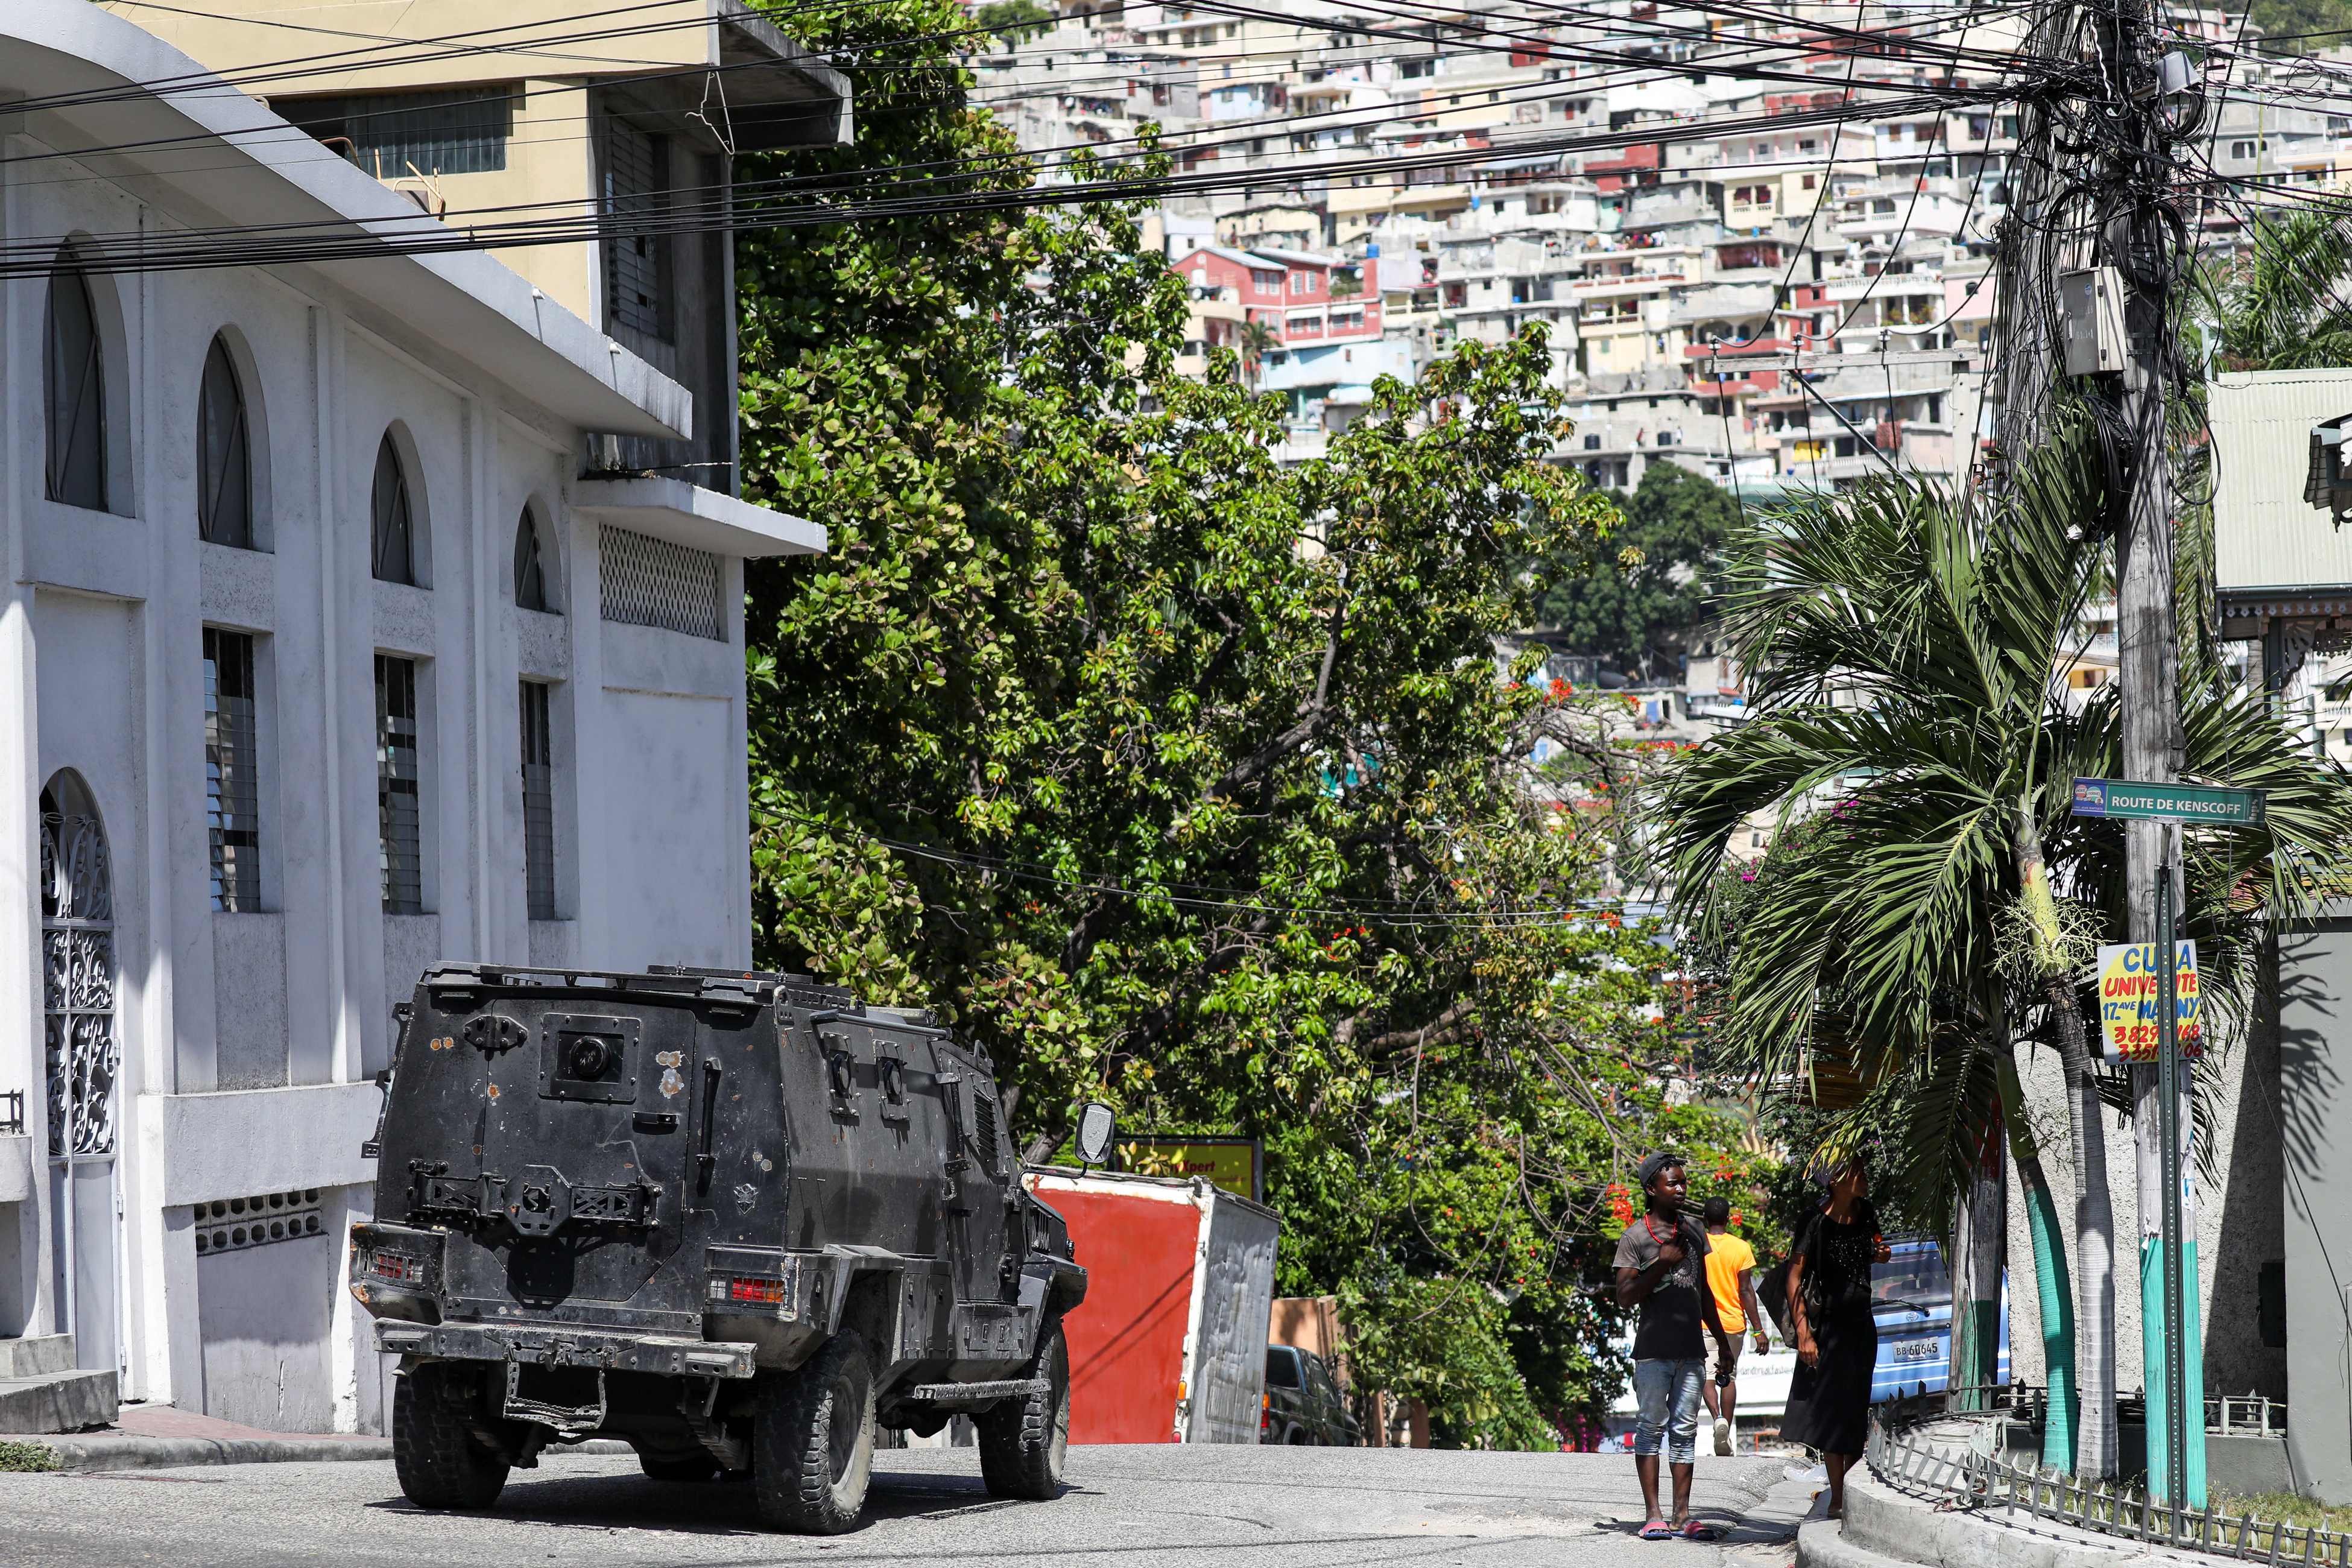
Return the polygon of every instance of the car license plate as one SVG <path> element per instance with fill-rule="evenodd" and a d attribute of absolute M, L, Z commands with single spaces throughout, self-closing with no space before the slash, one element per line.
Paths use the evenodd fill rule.
<path fill-rule="evenodd" d="M 1927 1362 L 1937 1359 L 1940 1349 L 1939 1343 L 1932 1339 L 1898 1342 L 1894 1348 L 1894 1360 L 1899 1363 L 1912 1363 Z"/>

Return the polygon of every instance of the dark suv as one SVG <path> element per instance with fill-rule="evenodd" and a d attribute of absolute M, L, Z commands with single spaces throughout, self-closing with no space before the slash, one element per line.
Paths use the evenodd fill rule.
<path fill-rule="evenodd" d="M 1071 1400 L 1061 1317 L 1082 1302 L 1087 1286 L 1061 1217 L 1024 1190 L 987 1054 L 914 1013 L 870 1007 L 801 976 L 694 971 L 563 973 L 448 963 L 428 969 L 405 1009 L 378 1136 L 374 1220 L 353 1226 L 351 1289 L 375 1318 L 377 1348 L 400 1357 L 392 1417 L 395 1468 L 407 1497 L 427 1508 L 484 1508 L 545 1446 L 614 1436 L 634 1446 L 648 1476 L 684 1482 L 747 1473 L 771 1525 L 825 1534 L 851 1528 L 863 1510 L 877 1426 L 934 1434 L 958 1413 L 976 1419 L 982 1474 L 996 1496 L 1044 1499 L 1058 1495 Z M 1108 1145 L 1108 1112 L 1090 1106 L 1081 1122 Z"/>
<path fill-rule="evenodd" d="M 1271 1444 L 1353 1447 L 1361 1443 L 1361 1428 L 1323 1359 L 1313 1353 L 1292 1346 L 1269 1346 L 1266 1354 L 1266 1405 L 1262 1421 L 1261 1442 Z"/>

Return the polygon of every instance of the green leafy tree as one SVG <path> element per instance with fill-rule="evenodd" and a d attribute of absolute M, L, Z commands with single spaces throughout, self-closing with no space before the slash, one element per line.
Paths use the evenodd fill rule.
<path fill-rule="evenodd" d="M 2075 979 L 2091 945 L 2125 923 L 2120 825 L 2071 816 L 2072 777 L 2114 775 L 2121 742 L 2111 692 L 2076 704 L 2056 679 L 2104 567 L 2080 531 L 2104 509 L 2095 432 L 2081 419 L 2063 423 L 2004 503 L 1967 506 L 1929 481 L 1878 480 L 1781 510 L 1734 543 L 1727 609 L 1728 637 L 1752 681 L 1752 721 L 1687 757 L 1663 790 L 1664 849 L 1698 921 L 1723 994 L 1721 1047 L 1765 1082 L 1795 1083 L 1825 1042 L 1856 1061 L 1874 1091 L 1830 1142 L 1849 1144 L 1869 1129 L 1894 1129 L 1913 1211 L 1941 1216 L 1972 1168 L 1996 1103 L 2008 1112 L 2041 1262 L 2061 1268 L 2051 1205 L 2017 1092 L 2013 1050 L 2030 1028 L 2057 1047 L 2068 1081 L 2083 1297 L 2044 1276 L 2045 1325 L 2079 1324 L 2083 1470 L 2107 1475 L 2115 1466 L 2113 1224 L 2105 1186 L 2102 1105 Z M 2268 791 L 2270 816 L 2255 827 L 2201 830 L 2189 856 L 2188 928 L 2220 994 L 2245 1008 L 2264 931 L 2252 910 L 2284 919 L 2305 909 L 2315 877 L 2352 844 L 2352 789 L 2338 771 L 2305 754 L 2259 697 L 2231 685 L 2192 649 L 2181 667 L 2187 777 Z M 1749 879 L 1721 868 L 1727 839 L 1760 814 L 1801 825 Z M 2070 1346 L 2051 1337 L 2052 1459 L 2071 1462 L 2062 1373 Z"/>
<path fill-rule="evenodd" d="M 2269 53 L 2314 56 L 2352 41 L 2352 6 L 2344 0 L 2252 0 L 2251 21 L 2262 37 L 2254 46 Z"/>
<path fill-rule="evenodd" d="M 1564 632 L 1573 651 L 1601 655 L 1626 674 L 1647 679 L 1673 673 L 1690 636 L 1708 616 L 1716 558 L 1740 519 L 1734 497 L 1707 479 L 1667 461 L 1650 463 L 1631 497 L 1618 497 L 1624 521 L 1611 537 L 1618 553 L 1596 562 L 1587 555 L 1547 563 L 1538 570 L 1538 623 Z"/>
<path fill-rule="evenodd" d="M 1584 1291 L 1605 1268 L 1606 1190 L 1657 1136 L 1714 1149 L 1729 1123 L 1667 1100 L 1651 1068 L 1665 950 L 1591 910 L 1606 850 L 1531 789 L 1530 745 L 1563 709 L 1492 650 L 1531 610 L 1521 562 L 1567 556 L 1612 521 L 1609 506 L 1546 458 L 1563 432 L 1540 333 L 1440 361 L 1416 387 L 1383 381 L 1370 408 L 1317 462 L 1279 467 L 1280 400 L 1251 395 L 1224 354 L 1204 384 L 1168 374 L 1184 327 L 1183 285 L 1140 243 L 1132 205 L 1043 213 L 975 203 L 850 226 L 807 225 L 741 241 L 745 491 L 829 527 L 826 555 L 755 565 L 747 583 L 757 942 L 762 963 L 809 969 L 876 1000 L 926 1006 L 988 1044 L 1010 1085 L 1006 1109 L 1034 1154 L 1052 1150 L 1078 1096 L 1110 1099 L 1133 1130 L 1258 1134 L 1269 1144 L 1269 1195 L 1288 1218 L 1282 1288 L 1343 1297 L 1364 1376 L 1424 1399 L 1453 1440 L 1549 1445 L 1553 1415 L 1592 1410 L 1614 1394 L 1606 1314 Z M 877 182 L 926 170 L 944 195 L 1020 185 L 1026 169 L 937 42 L 958 13 L 931 0 L 793 14 L 813 44 L 857 53 L 869 114 L 857 148 L 780 155 L 757 175 Z"/>
<path fill-rule="evenodd" d="M 991 0 L 972 12 L 972 21 L 1009 49 L 1050 30 L 1055 18 L 1053 11 L 1033 0 Z"/>

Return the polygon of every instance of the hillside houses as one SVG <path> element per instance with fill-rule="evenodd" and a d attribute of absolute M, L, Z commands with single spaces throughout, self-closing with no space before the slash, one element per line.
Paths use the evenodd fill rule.
<path fill-rule="evenodd" d="M 1378 374 L 1406 374 L 1463 341 L 1498 342 L 1539 322 L 1577 428 L 1559 455 L 1601 484 L 1634 484 L 1649 463 L 1668 459 L 1743 488 L 1843 483 L 1892 460 L 1937 472 L 1965 472 L 1980 449 L 1979 349 L 1994 318 L 1990 258 L 2017 177 L 2019 119 L 2012 106 L 1936 105 L 1933 95 L 2021 46 L 2013 13 L 1928 30 L 1916 11 L 1871 1 L 1833 19 L 1887 41 L 1846 50 L 1827 34 L 1626 0 L 1576 10 L 1510 6 L 1424 24 L 1337 1 L 1276 22 L 1172 5 L 1070 9 L 1042 37 L 973 58 L 979 91 L 1051 165 L 1055 150 L 1123 141 L 1157 123 L 1184 172 L 1247 174 L 1247 189 L 1170 197 L 1160 213 L 1172 262 L 1195 284 L 1188 371 L 1262 320 L 1276 335 L 1256 369 L 1264 385 L 1289 392 L 1296 431 L 1336 429 Z M 2213 163 L 2223 174 L 2335 188 L 2344 183 L 2352 121 L 2313 109 L 2228 100 L 2214 135 Z M 2231 244 L 2244 215 L 2221 205 L 2200 216 L 2210 244 Z M 2231 37 L 2236 19 L 2206 9 L 2179 14 L 2189 35 Z M 1802 387 L 1787 363 L 1790 352 L 1866 358 L 1806 372 Z M 1333 279 L 1356 284 L 1360 304 L 1331 297 Z M 1253 292 L 1278 270 L 1278 297 Z M 1915 356 L 1889 375 L 1886 354 Z"/>

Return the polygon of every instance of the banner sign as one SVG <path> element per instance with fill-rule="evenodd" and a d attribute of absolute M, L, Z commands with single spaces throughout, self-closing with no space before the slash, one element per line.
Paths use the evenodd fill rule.
<path fill-rule="evenodd" d="M 1262 1142 L 1254 1138 L 1205 1136 L 1202 1137 L 1141 1138 L 1118 1144 L 1118 1168 L 1133 1173 L 1176 1177 L 1206 1177 L 1213 1185 L 1253 1201 L 1263 1202 Z"/>
<path fill-rule="evenodd" d="M 2159 943 L 2102 944 L 2097 952 L 2098 999 L 2101 1026 L 2100 1056 L 2109 1062 L 2150 1064 L 2157 1060 L 2159 1023 Z M 2194 942 L 2177 942 L 2175 1004 L 2178 1038 L 2183 1056 L 2196 1056 L 2201 1049 L 2201 1005 Z"/>

